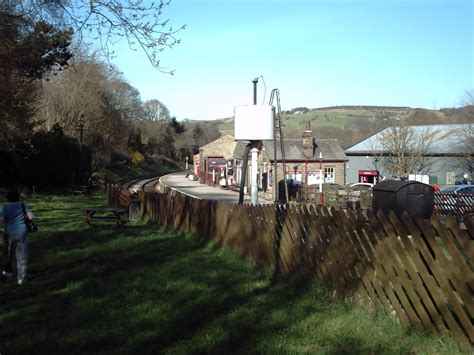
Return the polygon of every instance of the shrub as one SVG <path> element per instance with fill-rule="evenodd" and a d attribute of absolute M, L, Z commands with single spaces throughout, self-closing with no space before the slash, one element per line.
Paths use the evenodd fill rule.
<path fill-rule="evenodd" d="M 142 165 L 144 161 L 144 155 L 139 152 L 136 151 L 132 152 L 132 164 L 136 167 Z"/>

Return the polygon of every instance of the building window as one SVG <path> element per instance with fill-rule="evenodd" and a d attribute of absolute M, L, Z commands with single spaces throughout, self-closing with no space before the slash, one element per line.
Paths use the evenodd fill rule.
<path fill-rule="evenodd" d="M 449 185 L 455 184 L 455 179 L 456 175 L 455 172 L 446 172 L 446 184 Z"/>
<path fill-rule="evenodd" d="M 335 181 L 335 168 L 331 167 L 325 167 L 324 170 L 324 182 L 327 183 L 334 183 Z"/>
<path fill-rule="evenodd" d="M 296 183 L 301 183 L 302 181 L 302 172 L 300 171 L 290 171 L 292 172 L 287 172 L 286 176 L 287 180 L 292 180 Z"/>

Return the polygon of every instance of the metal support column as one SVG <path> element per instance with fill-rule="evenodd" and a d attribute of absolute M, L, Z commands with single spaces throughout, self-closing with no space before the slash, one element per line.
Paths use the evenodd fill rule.
<path fill-rule="evenodd" d="M 258 149 L 254 146 L 251 150 L 251 166 L 252 170 L 251 197 L 251 202 L 254 206 L 258 204 L 258 162 Z"/>

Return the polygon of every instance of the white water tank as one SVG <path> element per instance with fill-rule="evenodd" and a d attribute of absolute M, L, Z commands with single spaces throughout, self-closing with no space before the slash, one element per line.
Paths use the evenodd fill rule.
<path fill-rule="evenodd" d="M 249 105 L 247 106 L 241 106 L 235 107 L 234 113 L 235 137 L 236 140 L 274 140 L 274 111 L 272 106 L 266 105 Z"/>

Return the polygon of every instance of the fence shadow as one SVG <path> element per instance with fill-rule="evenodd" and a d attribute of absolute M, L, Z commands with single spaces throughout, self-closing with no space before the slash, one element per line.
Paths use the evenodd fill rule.
<path fill-rule="evenodd" d="M 333 207 L 280 205 L 268 206 L 235 205 L 223 202 L 195 200 L 175 193 L 141 193 L 141 212 L 155 222 L 173 228 L 188 230 L 227 246 L 258 263 L 273 268 L 273 281 L 298 275 L 304 275 L 321 281 L 340 296 L 381 305 L 395 314 L 403 325 L 421 328 L 440 334 L 451 333 L 467 349 L 474 341 L 474 302 L 472 298 L 474 283 L 472 242 L 474 238 L 473 222 L 469 218 L 465 222 L 467 229 L 462 231 L 453 218 L 449 217 L 442 223 L 436 215 L 429 220 L 413 220 L 405 213 L 400 219 L 392 212 L 387 216 L 380 212 L 376 215 L 368 211 L 338 209 Z M 118 189 L 109 189 L 109 204 L 117 203 L 124 192 Z"/>

